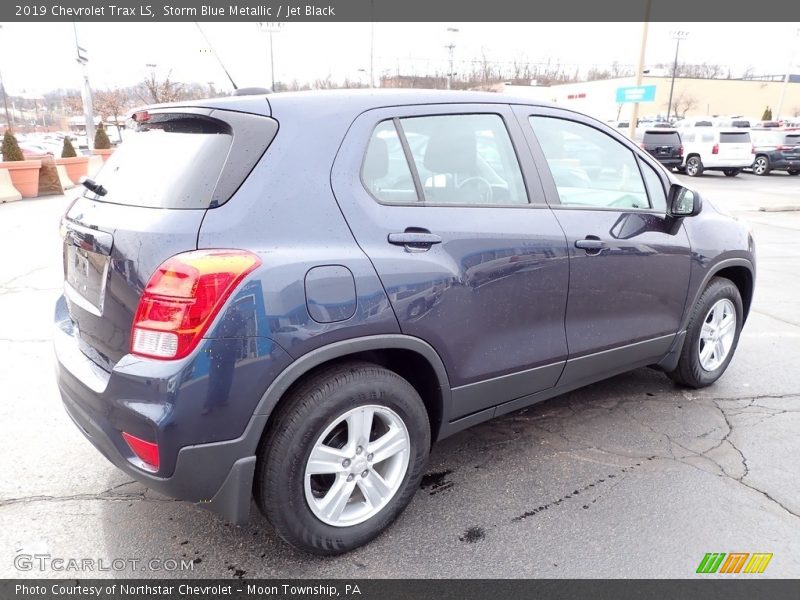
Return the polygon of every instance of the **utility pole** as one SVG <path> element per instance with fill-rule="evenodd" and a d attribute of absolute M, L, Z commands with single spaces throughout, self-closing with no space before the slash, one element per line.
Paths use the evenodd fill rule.
<path fill-rule="evenodd" d="M 87 141 L 87 146 L 89 151 L 93 150 L 95 133 L 91 91 L 88 75 L 88 59 L 86 56 L 86 50 L 79 45 L 76 23 L 73 23 L 77 56 L 76 60 L 81 65 L 83 78 L 82 94 Z"/>
<path fill-rule="evenodd" d="M 786 73 L 783 79 L 783 83 L 781 87 L 781 92 L 780 99 L 775 116 L 776 121 L 780 119 L 783 108 L 787 88 L 793 66 L 794 60 L 796 41 L 796 37 L 800 35 L 800 27 L 795 30 L 795 38 L 792 38 L 789 61 Z"/>
<path fill-rule="evenodd" d="M 0 73 L 0 88 L 2 88 L 5 113 L 6 121 L 6 129 L 9 130 L 11 129 L 12 123 L 9 113 L 7 94 L 3 81 L 2 77 L 2 73 Z M 2 25 L 0 25 L 0 29 L 2 29 Z"/>
<path fill-rule="evenodd" d="M 375 87 L 374 72 L 374 35 L 375 23 L 373 20 L 370 25 L 370 48 L 369 71 L 369 76 L 370 82 L 369 87 L 371 88 Z"/>
<path fill-rule="evenodd" d="M 670 112 L 672 108 L 672 104 L 674 88 L 677 71 L 679 48 L 681 40 L 685 40 L 688 36 L 690 32 L 679 30 L 672 32 L 672 39 L 676 40 L 676 47 L 671 81 L 667 114 L 667 122 L 669 122 L 670 116 Z M 676 118 L 677 116 L 677 109 L 676 111 Z"/>
<path fill-rule="evenodd" d="M 646 45 L 652 0 L 647 0 L 645 12 L 645 17 L 642 26 L 642 32 L 639 56 L 636 73 L 636 86 L 641 86 L 645 61 Z M 632 140 L 634 138 L 639 116 L 639 103 L 634 103 L 629 126 L 629 136 Z"/>
<path fill-rule="evenodd" d="M 452 89 L 452 84 L 454 72 L 454 55 L 455 43 L 451 41 L 444 47 L 448 50 L 449 64 L 449 68 L 447 76 L 447 88 L 448 90 Z M 458 33 L 459 29 L 451 27 L 447 27 L 447 33 Z"/>
<path fill-rule="evenodd" d="M 269 61 L 270 65 L 271 89 L 274 93 L 275 83 L 274 51 L 273 48 L 273 33 L 279 33 L 282 23 L 278 22 L 258 22 L 259 30 L 269 35 Z"/>

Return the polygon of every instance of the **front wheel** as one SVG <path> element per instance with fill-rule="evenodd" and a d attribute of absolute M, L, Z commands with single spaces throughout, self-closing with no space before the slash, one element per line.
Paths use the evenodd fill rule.
<path fill-rule="evenodd" d="M 700 297 L 694 308 L 688 324 L 685 340 L 676 369 L 668 374 L 676 383 L 694 388 L 705 387 L 713 383 L 722 376 L 731 360 L 737 347 L 743 321 L 743 305 L 739 290 L 730 280 L 715 276 Z"/>
<path fill-rule="evenodd" d="M 800 175 L 800 170 L 791 169 L 787 171 L 790 176 L 795 176 Z"/>
<path fill-rule="evenodd" d="M 702 175 L 704 168 L 699 156 L 693 156 L 688 158 L 686 164 L 686 174 L 692 177 L 698 177 Z"/>
<path fill-rule="evenodd" d="M 723 170 L 725 176 L 732 177 L 734 177 L 738 175 L 741 171 L 741 169 L 735 168 L 728 168 Z"/>
<path fill-rule="evenodd" d="M 429 452 L 431 436 L 427 412 L 416 390 L 397 374 L 372 363 L 352 362 L 323 369 L 298 386 L 282 404 L 259 450 L 257 475 L 254 489 L 258 505 L 281 537 L 297 548 L 314 554 L 333 555 L 349 551 L 368 542 L 384 530 L 407 506 L 420 484 Z"/>

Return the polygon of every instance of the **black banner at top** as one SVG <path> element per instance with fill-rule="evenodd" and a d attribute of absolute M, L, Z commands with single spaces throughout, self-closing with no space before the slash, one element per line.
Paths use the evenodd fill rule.
<path fill-rule="evenodd" d="M 112 22 L 246 21 L 339 22 L 591 22 L 691 21 L 698 22 L 785 22 L 800 21 L 800 2 L 788 0 L 761 0 L 755 4 L 750 0 L 134 0 L 3 0 L 0 4 L 0 21 L 13 22 L 59 21 Z M 603 40 L 600 29 L 597 42 Z"/>

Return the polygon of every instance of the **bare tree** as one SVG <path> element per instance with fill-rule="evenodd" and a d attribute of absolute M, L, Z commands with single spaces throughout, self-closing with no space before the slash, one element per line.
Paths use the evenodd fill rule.
<path fill-rule="evenodd" d="M 670 111 L 680 118 L 685 118 L 687 113 L 697 105 L 697 99 L 686 90 L 682 90 L 674 96 Z"/>
<path fill-rule="evenodd" d="M 160 82 L 153 71 L 140 83 L 138 95 L 141 100 L 146 103 L 156 103 L 173 102 L 183 99 L 184 89 L 183 84 L 175 82 L 170 79 L 171 75 L 171 71 L 167 73 L 166 78 Z"/>
<path fill-rule="evenodd" d="M 65 110 L 66 113 L 70 115 L 77 115 L 83 113 L 83 106 L 82 99 L 80 95 L 71 94 L 64 97 L 63 101 Z"/>
<path fill-rule="evenodd" d="M 100 90 L 96 90 L 93 95 L 94 106 L 103 118 L 108 119 L 113 118 L 120 140 L 122 140 L 122 134 L 119 120 L 125 113 L 127 109 L 131 107 L 132 103 L 127 93 L 123 89 L 115 88 L 117 89 Z"/>

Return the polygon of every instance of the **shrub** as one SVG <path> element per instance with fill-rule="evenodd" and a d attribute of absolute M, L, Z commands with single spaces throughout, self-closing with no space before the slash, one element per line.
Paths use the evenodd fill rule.
<path fill-rule="evenodd" d="M 77 155 L 76 151 L 70 140 L 70 138 L 65 136 L 61 156 L 63 158 L 69 158 L 76 157 Z"/>
<path fill-rule="evenodd" d="M 7 130 L 3 136 L 2 149 L 3 161 L 21 161 L 25 160 L 22 150 L 21 150 L 15 137 L 11 131 Z"/>
<path fill-rule="evenodd" d="M 771 108 L 768 105 L 763 112 L 761 120 L 763 121 L 767 121 L 772 120 L 773 117 Z"/>
<path fill-rule="evenodd" d="M 103 125 L 102 124 L 97 128 L 94 143 L 94 149 L 111 149 L 111 143 Z"/>

